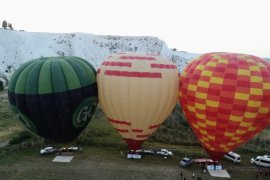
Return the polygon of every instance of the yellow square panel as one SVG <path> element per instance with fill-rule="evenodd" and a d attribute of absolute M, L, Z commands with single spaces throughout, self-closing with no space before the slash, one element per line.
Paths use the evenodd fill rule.
<path fill-rule="evenodd" d="M 206 120 L 206 124 L 210 126 L 216 126 L 216 122 L 214 121 Z"/>
<path fill-rule="evenodd" d="M 201 138 L 204 142 L 209 142 L 209 139 L 205 137 Z"/>
<path fill-rule="evenodd" d="M 247 122 L 241 122 L 240 125 L 242 127 L 251 127 L 249 126 L 253 123 Z"/>
<path fill-rule="evenodd" d="M 240 137 L 232 137 L 232 140 L 236 141 L 240 140 Z"/>
<path fill-rule="evenodd" d="M 235 97 L 233 98 L 240 100 L 249 100 L 249 94 L 236 92 L 235 95 Z"/>
<path fill-rule="evenodd" d="M 220 59 L 219 58 L 218 63 L 228 64 L 229 61 L 226 59 Z"/>
<path fill-rule="evenodd" d="M 209 139 L 213 141 L 215 140 L 215 137 L 214 136 L 210 136 L 209 134 L 208 139 Z"/>
<path fill-rule="evenodd" d="M 208 77 L 212 76 L 213 72 L 206 70 L 205 69 L 202 73 L 203 76 L 208 76 Z"/>
<path fill-rule="evenodd" d="M 206 109 L 206 105 L 205 104 L 195 103 L 195 107 L 196 109 L 205 110 Z"/>
<path fill-rule="evenodd" d="M 209 82 L 203 81 L 198 81 L 198 86 L 201 87 L 208 88 L 209 86 Z"/>
<path fill-rule="evenodd" d="M 249 66 L 249 70 L 251 71 L 255 71 L 259 72 L 260 70 L 261 69 L 257 66 Z"/>
<path fill-rule="evenodd" d="M 200 119 L 205 119 L 206 118 L 205 114 L 196 113 L 196 117 Z M 199 122 L 198 121 L 198 123 L 199 123 Z"/>
<path fill-rule="evenodd" d="M 189 111 L 194 112 L 195 112 L 195 108 L 196 107 L 192 106 L 187 105 Z"/>
<path fill-rule="evenodd" d="M 188 86 L 188 90 L 193 91 L 197 91 L 197 86 L 195 85 L 189 84 Z"/>
<path fill-rule="evenodd" d="M 234 133 L 225 132 L 224 136 L 231 137 L 235 136 L 234 135 Z"/>
<path fill-rule="evenodd" d="M 199 65 L 195 68 L 197 69 L 202 70 L 204 70 L 205 66 L 203 65 Z"/>
<path fill-rule="evenodd" d="M 263 95 L 263 89 L 255 88 L 250 88 L 250 94 L 253 95 Z"/>
<path fill-rule="evenodd" d="M 238 71 L 238 75 L 242 75 L 249 76 L 251 75 L 249 70 L 243 69 L 239 69 Z"/>
<path fill-rule="evenodd" d="M 263 81 L 262 77 L 256 76 L 251 76 L 250 79 L 251 82 L 260 82 L 258 83 L 262 82 L 263 82 Z"/>
<path fill-rule="evenodd" d="M 245 131 L 241 130 L 237 130 L 236 133 L 236 134 L 241 135 L 245 134 Z"/>
<path fill-rule="evenodd" d="M 196 92 L 196 97 L 202 99 L 206 99 L 207 98 L 207 94 L 206 93 Z"/>
<path fill-rule="evenodd" d="M 269 108 L 261 107 L 259 109 L 259 113 L 263 114 L 267 114 L 269 112 Z"/>
<path fill-rule="evenodd" d="M 270 90 L 270 83 L 263 83 L 263 89 L 266 90 Z"/>
<path fill-rule="evenodd" d="M 205 65 L 207 66 L 214 67 L 216 67 L 217 63 L 215 62 L 209 62 Z"/>
<path fill-rule="evenodd" d="M 226 145 L 222 144 L 220 144 L 221 149 L 222 148 L 226 148 Z"/>
<path fill-rule="evenodd" d="M 197 124 L 193 124 L 193 127 L 196 129 L 200 129 L 198 125 Z"/>
<path fill-rule="evenodd" d="M 253 126 L 249 127 L 248 131 L 256 131 L 257 128 L 255 127 L 251 127 Z"/>
<path fill-rule="evenodd" d="M 206 100 L 206 105 L 212 107 L 218 107 L 219 106 L 219 102 L 218 101 Z"/>
<path fill-rule="evenodd" d="M 261 106 L 261 102 L 259 101 L 255 101 L 249 100 L 247 106 L 250 107 L 260 107 Z"/>
<path fill-rule="evenodd" d="M 223 78 L 215 77 L 211 77 L 210 79 L 210 83 L 219 84 L 223 84 L 224 79 Z"/>
<path fill-rule="evenodd" d="M 203 130 L 200 130 L 200 133 L 204 135 L 207 135 L 207 132 Z M 208 139 L 207 138 L 207 140 L 208 140 Z"/>
<path fill-rule="evenodd" d="M 236 122 L 241 122 L 243 118 L 244 117 L 240 116 L 230 115 L 230 120 Z"/>
<path fill-rule="evenodd" d="M 266 65 L 265 64 L 258 62 L 257 61 L 257 66 L 260 67 L 264 67 L 265 69 Z"/>
<path fill-rule="evenodd" d="M 244 117 L 247 118 L 255 118 L 256 117 L 258 113 L 245 112 Z"/>

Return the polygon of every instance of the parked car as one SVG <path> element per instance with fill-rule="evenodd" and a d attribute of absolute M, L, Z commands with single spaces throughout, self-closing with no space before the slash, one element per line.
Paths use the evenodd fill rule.
<path fill-rule="evenodd" d="M 170 151 L 166 149 L 159 149 L 161 150 L 157 150 L 156 153 L 158 155 L 160 155 L 166 157 L 172 157 L 173 153 Z"/>
<path fill-rule="evenodd" d="M 142 149 L 138 149 L 140 150 L 136 150 L 136 154 L 137 153 L 144 155 L 145 155 L 149 154 L 152 155 L 156 153 L 152 150 Z"/>
<path fill-rule="evenodd" d="M 130 150 L 127 154 L 127 158 L 130 159 L 141 159 L 142 156 L 140 152 L 137 152 L 140 150 Z"/>
<path fill-rule="evenodd" d="M 258 156 L 254 159 L 255 158 L 251 158 L 250 163 L 252 163 L 252 164 L 261 166 L 270 168 L 270 157 L 267 155 L 263 155 L 265 156 Z"/>
<path fill-rule="evenodd" d="M 74 152 L 79 150 L 79 148 L 74 146 L 72 146 L 67 149 L 69 153 L 70 152 Z"/>
<path fill-rule="evenodd" d="M 238 154 L 231 151 L 229 152 L 228 153 L 224 155 L 224 159 L 225 158 L 235 163 L 240 163 L 241 161 L 241 156 Z"/>
<path fill-rule="evenodd" d="M 192 165 L 193 161 L 192 158 L 188 157 L 184 157 L 179 163 L 179 165 L 183 167 L 187 167 L 191 165 Z"/>
<path fill-rule="evenodd" d="M 51 147 L 47 147 L 45 148 L 40 150 L 40 154 L 42 155 L 54 153 L 56 150 L 55 148 Z"/>
<path fill-rule="evenodd" d="M 128 152 L 127 157 L 129 159 L 141 159 L 142 155 L 138 153 L 131 153 L 133 152 L 129 153 Z"/>

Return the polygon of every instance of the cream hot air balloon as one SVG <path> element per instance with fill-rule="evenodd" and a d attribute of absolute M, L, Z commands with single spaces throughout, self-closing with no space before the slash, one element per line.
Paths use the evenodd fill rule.
<path fill-rule="evenodd" d="M 128 144 L 130 150 L 139 150 L 142 144 L 163 122 L 170 114 L 177 102 L 178 90 L 178 71 L 176 65 L 162 56 L 153 54 L 145 54 L 126 52 L 128 53 L 123 53 L 113 54 L 105 59 L 98 71 L 97 78 L 99 97 L 100 104 L 108 119 L 113 126 L 120 134 Z"/>

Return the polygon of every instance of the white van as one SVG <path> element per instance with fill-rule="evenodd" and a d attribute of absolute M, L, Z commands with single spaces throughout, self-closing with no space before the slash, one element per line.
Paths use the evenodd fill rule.
<path fill-rule="evenodd" d="M 262 156 L 258 156 L 254 159 L 255 158 L 251 158 L 250 163 L 252 163 L 252 164 L 261 166 L 270 168 L 270 157 L 269 155 L 266 155 Z"/>
<path fill-rule="evenodd" d="M 235 163 L 240 163 L 241 161 L 241 156 L 238 154 L 231 151 L 229 152 L 228 153 L 224 155 L 224 159 L 225 158 Z"/>

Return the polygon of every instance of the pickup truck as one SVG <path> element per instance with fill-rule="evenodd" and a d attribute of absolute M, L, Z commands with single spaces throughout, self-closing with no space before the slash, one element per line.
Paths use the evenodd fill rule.
<path fill-rule="evenodd" d="M 159 149 L 161 150 L 157 150 L 156 153 L 158 155 L 160 155 L 166 157 L 172 157 L 173 153 L 170 151 L 166 149 Z"/>
<path fill-rule="evenodd" d="M 40 150 L 40 154 L 42 155 L 54 153 L 56 150 L 55 148 L 51 147 L 47 147 L 45 148 Z"/>

